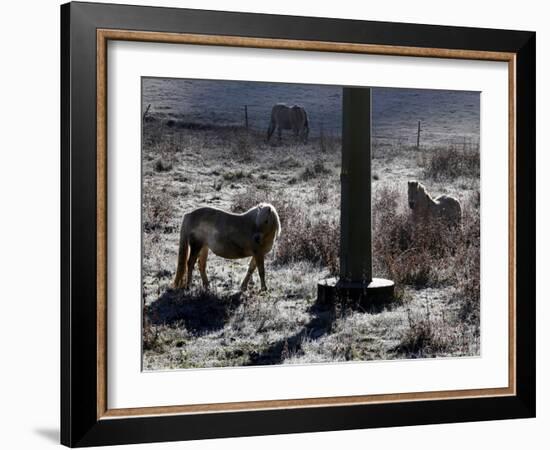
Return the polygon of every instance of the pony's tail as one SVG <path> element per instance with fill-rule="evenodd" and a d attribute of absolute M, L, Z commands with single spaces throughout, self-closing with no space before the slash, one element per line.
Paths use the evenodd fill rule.
<path fill-rule="evenodd" d="M 178 258 L 176 274 L 174 281 L 174 288 L 180 288 L 185 287 L 185 282 L 187 263 L 189 255 L 189 244 L 188 239 L 184 232 L 182 224 L 182 229 L 180 235 Z"/>

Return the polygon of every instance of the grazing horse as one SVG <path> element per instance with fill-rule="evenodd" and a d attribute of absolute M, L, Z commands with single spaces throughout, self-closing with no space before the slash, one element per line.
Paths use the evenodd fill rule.
<path fill-rule="evenodd" d="M 422 184 L 417 181 L 408 181 L 408 202 L 413 214 L 413 218 L 417 221 L 436 219 L 443 219 L 449 224 L 457 226 L 461 224 L 462 218 L 462 209 L 459 201 L 454 197 L 446 195 L 442 195 L 433 199 Z"/>
<path fill-rule="evenodd" d="M 309 130 L 309 126 L 307 114 L 304 108 L 300 106 L 294 105 L 290 107 L 284 104 L 277 104 L 272 107 L 270 124 L 267 133 L 267 143 L 277 127 L 279 142 L 282 137 L 282 130 L 292 130 L 296 138 L 301 138 L 306 144 L 308 138 Z"/>
<path fill-rule="evenodd" d="M 236 259 L 251 257 L 247 273 L 241 284 L 241 290 L 246 291 L 250 279 L 257 266 L 261 282 L 261 291 L 267 290 L 265 280 L 264 257 L 271 249 L 276 238 L 280 235 L 281 229 L 279 217 L 276 210 L 271 204 L 261 203 L 242 214 L 236 214 L 209 207 L 202 207 L 184 215 L 180 233 L 179 250 L 177 268 L 174 284 L 175 288 L 189 288 L 192 281 L 192 273 L 197 257 L 199 261 L 199 269 L 204 288 L 208 288 L 209 283 L 206 273 L 206 264 L 209 249 L 218 256 L 229 259 Z"/>

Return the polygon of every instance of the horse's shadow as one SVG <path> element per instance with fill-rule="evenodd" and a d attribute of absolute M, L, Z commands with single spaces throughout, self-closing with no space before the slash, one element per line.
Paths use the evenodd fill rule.
<path fill-rule="evenodd" d="M 222 329 L 234 311 L 242 302 L 242 292 L 232 294 L 220 295 L 214 292 L 198 289 L 189 291 L 168 289 L 154 302 L 147 306 L 145 310 L 146 318 L 154 325 L 175 325 L 183 323 L 188 332 L 198 335 L 215 331 Z"/>
<path fill-rule="evenodd" d="M 320 303 L 317 301 L 307 310 L 312 316 L 311 320 L 307 323 L 296 333 L 290 336 L 281 339 L 273 343 L 269 347 L 258 353 L 254 352 L 250 354 L 250 359 L 246 365 L 270 365 L 281 364 L 285 359 L 291 355 L 299 354 L 301 352 L 304 339 L 314 340 L 318 339 L 332 331 L 332 325 L 338 316 L 337 307 L 333 304 L 329 305 Z"/>

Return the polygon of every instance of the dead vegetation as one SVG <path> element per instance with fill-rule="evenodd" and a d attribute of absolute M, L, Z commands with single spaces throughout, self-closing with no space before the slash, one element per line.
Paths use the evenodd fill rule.
<path fill-rule="evenodd" d="M 304 181 L 308 181 L 314 178 L 318 178 L 319 177 L 330 173 L 330 169 L 325 166 L 324 162 L 321 158 L 317 158 L 312 164 L 308 164 L 304 169 L 301 174 L 301 179 Z"/>
<path fill-rule="evenodd" d="M 398 192 L 391 188 L 384 188 L 376 193 L 372 203 L 377 213 L 375 217 L 373 247 L 377 257 L 378 267 L 382 273 L 400 283 L 417 287 L 434 287 L 462 282 L 467 274 L 471 277 L 477 275 L 477 280 L 467 284 L 479 287 L 479 256 L 475 258 L 479 253 L 479 210 L 471 205 L 471 198 L 464 212 L 462 228 L 452 227 L 443 222 L 436 221 L 414 222 L 408 210 L 398 206 L 404 203 Z"/>
<path fill-rule="evenodd" d="M 479 145 L 467 147 L 465 145 L 461 148 L 455 146 L 451 146 L 447 148 L 436 148 L 429 151 L 423 159 L 424 173 L 425 177 L 435 180 L 446 180 L 451 181 L 460 177 L 470 177 L 479 178 L 480 174 L 480 168 Z"/>

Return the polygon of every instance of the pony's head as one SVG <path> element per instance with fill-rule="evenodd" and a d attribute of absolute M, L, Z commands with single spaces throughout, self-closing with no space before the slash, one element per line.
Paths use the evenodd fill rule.
<path fill-rule="evenodd" d="M 261 203 L 256 207 L 257 211 L 256 220 L 256 225 L 263 235 L 271 233 L 269 232 L 274 232 L 274 237 L 279 237 L 281 231 L 281 227 L 279 217 L 277 212 L 273 205 L 266 203 Z"/>
<path fill-rule="evenodd" d="M 418 202 L 420 194 L 424 194 L 425 190 L 423 185 L 417 181 L 408 181 L 408 201 L 410 209 L 414 209 Z"/>

